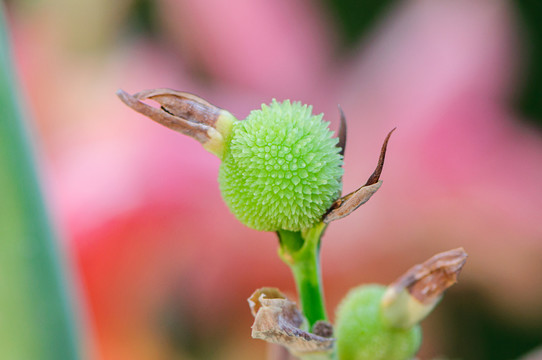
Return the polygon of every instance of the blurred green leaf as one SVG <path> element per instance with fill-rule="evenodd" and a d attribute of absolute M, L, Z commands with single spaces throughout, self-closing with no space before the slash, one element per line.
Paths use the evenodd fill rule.
<path fill-rule="evenodd" d="M 538 0 L 517 0 L 513 2 L 516 6 L 522 32 L 521 37 L 526 51 L 522 76 L 522 80 L 516 101 L 517 106 L 521 113 L 540 125 L 542 125 L 542 1 Z"/>
<path fill-rule="evenodd" d="M 445 334 L 442 338 L 446 340 L 446 349 L 445 354 L 453 358 L 459 358 L 465 360 L 509 360 L 518 358 L 542 344 L 542 324 L 535 321 L 529 323 L 513 320 L 509 314 L 502 314 L 502 310 L 492 306 L 492 301 L 481 290 L 463 284 L 461 288 L 453 292 L 449 292 L 437 311 L 442 314 Z M 542 312 L 534 308 L 533 319 L 540 319 Z"/>
<path fill-rule="evenodd" d="M 325 7 L 327 7 L 335 18 L 343 41 L 343 45 L 347 48 L 358 43 L 361 38 L 373 27 L 397 0 L 321 0 Z"/>
<path fill-rule="evenodd" d="M 45 359 L 64 360 L 77 359 L 76 332 L 72 321 L 67 289 L 64 284 L 62 271 L 63 267 L 58 257 L 56 240 L 48 221 L 37 181 L 28 140 L 26 136 L 13 77 L 6 26 L 3 10 L 3 4 L 0 4 L 0 202 L 0 307 L 1 311 L 0 332 L 0 358 L 22 360 Z"/>
<path fill-rule="evenodd" d="M 160 32 L 158 21 L 158 11 L 156 2 L 152 0 L 134 0 L 134 1 L 131 7 L 131 11 L 128 17 L 129 28 L 136 33 L 154 37 Z"/>

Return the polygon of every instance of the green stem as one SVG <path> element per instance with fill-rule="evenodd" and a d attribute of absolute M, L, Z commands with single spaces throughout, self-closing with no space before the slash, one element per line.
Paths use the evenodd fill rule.
<path fill-rule="evenodd" d="M 320 268 L 318 262 L 318 254 L 316 254 L 303 261 L 295 262 L 291 267 L 297 287 L 304 315 L 308 320 L 311 329 L 316 321 L 327 319 L 324 303 L 321 282 Z"/>
<path fill-rule="evenodd" d="M 310 330 L 318 320 L 327 320 L 323 292 L 319 258 L 320 240 L 326 225 L 322 223 L 319 223 L 312 228 L 301 232 L 296 232 L 281 230 L 278 233 L 280 241 L 279 257 L 289 266 L 293 274 L 301 304 L 302 310 L 309 324 Z"/>
<path fill-rule="evenodd" d="M 0 308 L 2 312 L 2 319 L 0 323 L 0 359 L 48 360 L 71 360 L 79 358 L 79 351 L 77 345 L 78 332 L 73 318 L 72 305 L 69 300 L 69 290 L 65 281 L 66 273 L 59 255 L 55 236 L 49 223 L 39 188 L 32 158 L 31 144 L 27 137 L 20 109 L 12 68 L 3 12 L 3 3 L 0 3 L 0 207 L 0 275 Z"/>

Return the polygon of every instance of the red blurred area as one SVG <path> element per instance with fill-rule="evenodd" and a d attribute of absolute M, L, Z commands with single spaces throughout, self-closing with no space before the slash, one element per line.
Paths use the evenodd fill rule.
<path fill-rule="evenodd" d="M 216 180 L 219 162 L 196 142 L 164 129 L 126 108 L 113 94 L 118 87 L 133 92 L 148 88 L 168 87 L 195 93 L 241 118 L 270 98 L 300 100 L 310 104 L 336 127 L 340 102 L 349 122 L 344 187 L 346 193 L 361 185 L 375 166 L 381 142 L 389 129 L 398 126 L 390 142 L 381 191 L 370 201 L 350 217 L 330 225 L 323 242 L 324 280 L 330 314 L 350 287 L 366 282 L 390 282 L 409 267 L 442 250 L 463 246 L 471 254 L 459 286 L 479 287 L 505 316 L 527 322 L 542 321 L 542 278 L 542 139 L 540 131 L 523 125 L 506 104 L 517 73 L 518 32 L 511 9 L 506 2 L 454 0 L 406 2 L 393 8 L 357 49 L 339 59 L 333 42 L 336 34 L 323 10 L 308 1 L 228 1 L 157 1 L 158 35 L 151 39 L 126 30 L 130 1 L 110 2 L 50 0 L 38 4 L 14 3 L 10 7 L 17 66 L 30 112 L 37 124 L 48 196 L 80 277 L 84 312 L 88 315 L 89 357 L 100 359 L 223 359 L 262 358 L 265 346 L 250 338 L 251 317 L 245 300 L 255 287 L 276 286 L 294 294 L 293 280 L 276 256 L 276 240 L 273 234 L 258 233 L 239 224 L 222 203 Z M 446 325 L 430 321 L 422 354 L 440 354 Z"/>

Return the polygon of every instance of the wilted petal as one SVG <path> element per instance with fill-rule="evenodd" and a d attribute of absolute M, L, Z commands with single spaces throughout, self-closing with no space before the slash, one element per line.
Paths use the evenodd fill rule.
<path fill-rule="evenodd" d="M 413 267 L 402 276 L 389 286 L 382 300 L 383 314 L 392 326 L 408 328 L 420 321 L 429 314 L 440 300 L 445 290 L 457 282 L 457 278 L 468 256 L 462 247 L 437 254 L 426 261 Z"/>
<path fill-rule="evenodd" d="M 318 335 L 302 330 L 306 322 L 302 314 L 298 309 L 295 303 L 289 300 L 276 288 L 263 288 L 256 291 L 248 300 L 255 319 L 252 329 L 252 337 L 284 346 L 294 355 L 299 356 L 326 354 L 332 351 L 335 339 Z M 321 325 L 323 335 L 331 333 L 329 332 L 330 325 L 326 323 L 326 325 Z"/>
<path fill-rule="evenodd" d="M 124 103 L 134 110 L 171 129 L 191 137 L 203 144 L 204 148 L 221 158 L 227 137 L 236 119 L 227 111 L 219 108 L 192 94 L 168 89 L 153 89 L 143 91 L 133 95 L 128 94 L 122 90 L 118 90 L 117 94 Z M 156 108 L 140 101 L 149 99 L 158 102 L 161 107 Z"/>
<path fill-rule="evenodd" d="M 195 95 L 186 92 L 182 92 L 170 89 L 153 89 L 149 90 L 145 90 L 135 94 L 134 97 L 139 100 L 151 99 L 159 103 L 162 109 L 174 116 L 182 118 L 188 121 L 214 127 L 220 115 L 223 110 L 211 104 L 205 100 Z"/>

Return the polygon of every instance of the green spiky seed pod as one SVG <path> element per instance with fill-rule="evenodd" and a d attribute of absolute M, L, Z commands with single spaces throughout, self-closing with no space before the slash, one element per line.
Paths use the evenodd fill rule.
<path fill-rule="evenodd" d="M 270 231 L 284 230 L 297 231 L 307 228 L 316 223 L 339 195 L 341 190 L 341 179 L 343 174 L 341 150 L 336 146 L 338 141 L 328 127 L 328 123 L 322 120 L 322 115 L 312 115 L 312 107 L 287 100 L 281 103 L 275 100 L 268 106 L 264 104 L 260 110 L 252 111 L 246 120 L 234 124 L 230 140 L 225 150 L 219 174 L 219 183 L 223 198 L 235 216 L 244 224 L 257 230 Z"/>
<path fill-rule="evenodd" d="M 401 329 L 388 326 L 382 315 L 381 306 L 382 297 L 386 291 L 386 287 L 378 285 L 366 285 L 351 290 L 339 306 L 336 318 L 336 325 L 335 336 L 337 340 L 337 351 L 339 360 L 408 360 L 413 358 L 421 343 L 421 326 L 416 325 L 409 329 Z"/>

